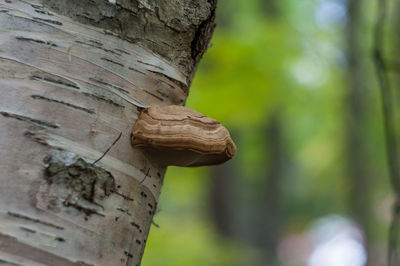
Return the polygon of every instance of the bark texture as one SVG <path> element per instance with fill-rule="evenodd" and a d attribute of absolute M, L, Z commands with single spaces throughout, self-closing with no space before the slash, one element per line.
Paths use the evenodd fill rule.
<path fill-rule="evenodd" d="M 190 1 L 186 0 L 164 1 L 118 1 L 114 4 L 101 0 L 75 1 L 50 0 L 36 1 L 0 0 L 0 157 L 0 261 L 13 265 L 139 265 L 141 260 L 152 218 L 156 210 L 165 168 L 130 145 L 130 134 L 139 112 L 137 107 L 159 106 L 175 104 L 184 105 L 196 65 L 207 47 L 214 25 L 215 1 Z"/>
<path fill-rule="evenodd" d="M 216 0 L 165 0 L 161 1 L 153 0 L 119 0 L 115 5 L 107 1 L 94 0 L 90 1 L 74 0 L 44 0 L 45 4 L 58 13 L 71 17 L 77 21 L 102 28 L 108 33 L 116 34 L 126 41 L 139 44 L 148 48 L 171 62 L 191 80 L 193 76 L 195 67 L 208 46 L 215 25 L 214 21 L 215 17 Z"/>

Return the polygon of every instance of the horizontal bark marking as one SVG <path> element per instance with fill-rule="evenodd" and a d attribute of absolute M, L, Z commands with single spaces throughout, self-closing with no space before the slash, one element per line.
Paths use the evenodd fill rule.
<path fill-rule="evenodd" d="M 124 251 L 124 254 L 129 258 L 133 258 L 133 254 L 130 253 L 126 251 Z M 128 265 L 128 264 L 127 263 L 127 265 Z"/>
<path fill-rule="evenodd" d="M 101 84 L 102 84 L 115 89 L 126 94 L 130 94 L 128 93 L 130 92 L 120 87 L 106 82 L 100 79 L 93 78 L 89 78 L 89 80 L 100 83 Z"/>
<path fill-rule="evenodd" d="M 136 61 L 142 64 L 150 66 L 161 70 L 164 71 L 165 69 L 159 66 L 152 64 L 144 62 L 140 60 L 138 60 Z"/>
<path fill-rule="evenodd" d="M 17 36 L 16 39 L 22 41 L 29 41 L 38 43 L 48 45 L 50 48 L 50 46 L 57 47 L 58 47 L 58 45 L 50 41 L 39 40 L 39 39 L 28 38 L 21 36 Z"/>
<path fill-rule="evenodd" d="M 33 10 L 38 13 L 43 14 L 50 16 L 53 16 L 53 14 L 47 11 L 36 9 Z"/>
<path fill-rule="evenodd" d="M 129 216 L 133 216 L 132 215 L 129 211 L 128 209 L 118 208 L 115 209 L 121 212 L 125 213 Z"/>
<path fill-rule="evenodd" d="M 52 238 L 57 241 L 60 242 L 65 242 L 67 241 L 63 238 L 58 236 L 53 236 L 42 232 L 38 232 L 29 228 L 22 226 L 19 227 L 19 228 L 24 231 L 29 233 L 34 234 L 38 233 L 40 235 L 44 236 L 48 238 Z"/>
<path fill-rule="evenodd" d="M 95 114 L 95 112 L 94 110 L 79 106 L 66 102 L 54 99 L 39 95 L 31 95 L 31 96 L 33 99 L 44 100 L 46 101 L 58 103 L 72 108 L 86 112 L 90 114 Z"/>
<path fill-rule="evenodd" d="M 62 85 L 73 88 L 79 90 L 80 88 L 75 84 L 71 82 L 66 80 L 62 80 L 61 78 L 57 79 L 49 75 L 41 75 L 39 73 L 32 75 L 30 78 L 34 80 L 42 81 L 46 81 L 46 82 L 55 84 L 56 85 Z"/>
<path fill-rule="evenodd" d="M 142 234 L 142 231 L 140 227 L 137 223 L 133 222 L 131 222 L 131 225 L 137 228 L 140 234 L 141 232 Z"/>
<path fill-rule="evenodd" d="M 157 89 L 156 92 L 160 94 L 162 96 L 166 98 L 169 98 L 169 95 L 165 93 L 164 94 L 161 90 Z"/>
<path fill-rule="evenodd" d="M 119 37 L 117 38 L 121 37 L 117 34 L 109 30 L 105 29 L 104 28 L 103 33 L 106 35 L 110 35 L 115 37 Z"/>
<path fill-rule="evenodd" d="M 34 234 L 36 233 L 36 231 L 26 227 L 20 226 L 19 228 L 24 231 Z"/>
<path fill-rule="evenodd" d="M 42 126 L 55 129 L 60 128 L 60 126 L 56 124 L 41 120 L 29 117 L 16 114 L 2 111 L 0 111 L 0 114 L 4 116 L 4 117 L 17 119 L 18 120 L 33 123 Z"/>
<path fill-rule="evenodd" d="M 124 194 L 117 191 L 115 191 L 115 194 L 122 197 L 123 199 L 129 201 L 133 201 L 131 202 L 135 201 L 134 199 Z"/>
<path fill-rule="evenodd" d="M 72 203 L 66 200 L 66 201 L 63 202 L 63 205 L 67 207 L 72 207 L 81 212 L 82 212 L 88 217 L 93 214 L 103 217 L 105 217 L 105 215 L 99 212 L 94 209 L 82 206 L 76 203 Z M 85 218 L 87 219 L 86 216 Z"/>
<path fill-rule="evenodd" d="M 99 42 L 101 41 L 94 40 L 90 40 L 88 41 L 98 46 L 103 46 L 103 43 Z"/>
<path fill-rule="evenodd" d="M 89 40 L 95 44 L 87 43 L 82 41 L 76 40 L 75 42 L 79 44 L 85 45 L 99 49 L 100 49 L 108 53 L 110 53 L 114 54 L 118 56 L 121 56 L 121 53 L 116 52 L 115 49 L 113 50 L 108 49 L 101 47 L 103 44 L 99 43 L 100 42 Z"/>
<path fill-rule="evenodd" d="M 161 101 L 165 101 L 164 100 L 163 98 L 152 93 L 146 90 L 143 90 L 144 92 L 152 96 Z"/>
<path fill-rule="evenodd" d="M 45 8 L 41 5 L 33 4 L 29 4 L 35 9 L 42 9 Z"/>
<path fill-rule="evenodd" d="M 44 221 L 21 214 L 13 212 L 7 212 L 8 215 L 15 218 L 26 220 L 31 222 L 36 223 L 47 226 L 60 230 L 64 230 L 64 228 L 60 226 Z"/>
<path fill-rule="evenodd" d="M 115 51 L 126 54 L 126 55 L 130 55 L 132 54 L 128 52 L 121 49 L 116 48 L 115 50 L 114 48 Z"/>
<path fill-rule="evenodd" d="M 122 67 L 124 67 L 124 65 L 122 63 L 118 62 L 116 62 L 116 61 L 103 57 L 99 59 L 101 59 L 101 60 L 112 63 L 118 65 Z"/>
<path fill-rule="evenodd" d="M 95 20 L 88 15 L 88 14 L 83 13 L 81 14 L 76 14 L 77 17 L 81 17 L 82 18 L 85 20 L 92 21 L 92 24 Z"/>
<path fill-rule="evenodd" d="M 55 240 L 61 242 L 66 242 L 66 239 L 65 239 L 61 237 L 55 237 Z"/>
<path fill-rule="evenodd" d="M 109 104 L 111 104 L 117 107 L 124 108 L 126 107 L 112 100 L 101 95 L 94 94 L 86 92 L 83 92 L 82 94 L 89 97 L 92 97 L 98 100 L 105 102 Z"/>
<path fill-rule="evenodd" d="M 187 94 L 189 89 L 187 85 L 184 83 L 163 73 L 155 71 L 150 70 L 146 70 L 156 75 L 158 75 L 164 78 L 165 78 L 170 81 L 174 84 L 178 86 L 185 94 Z"/>
<path fill-rule="evenodd" d="M 33 17 L 33 21 L 34 20 L 42 22 L 46 22 L 54 25 L 61 25 L 59 26 L 64 25 L 61 22 L 54 20 L 49 19 L 45 19 L 37 17 Z"/>
<path fill-rule="evenodd" d="M 146 76 L 146 73 L 143 72 L 131 67 L 128 67 L 128 69 L 136 72 Z"/>
<path fill-rule="evenodd" d="M 18 256 L 40 263 L 47 265 L 68 266 L 76 266 L 80 265 L 79 262 L 73 262 L 67 259 L 46 251 L 29 245 L 19 241 L 16 237 L 0 233 L 0 250 L 10 254 Z"/>

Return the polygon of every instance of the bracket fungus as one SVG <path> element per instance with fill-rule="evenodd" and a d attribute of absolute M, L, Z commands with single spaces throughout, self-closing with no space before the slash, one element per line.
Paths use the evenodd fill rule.
<path fill-rule="evenodd" d="M 141 147 L 145 153 L 162 165 L 187 166 L 199 166 L 220 164 L 232 158 L 236 152 L 236 147 L 230 136 L 229 131 L 217 121 L 206 116 L 190 108 L 182 106 L 171 105 L 160 107 L 151 107 L 141 110 L 137 121 L 133 128 L 131 141 L 134 147 Z"/>

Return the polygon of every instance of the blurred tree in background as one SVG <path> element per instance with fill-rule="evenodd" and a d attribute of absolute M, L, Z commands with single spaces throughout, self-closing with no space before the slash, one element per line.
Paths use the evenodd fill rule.
<path fill-rule="evenodd" d="M 193 82 L 187 105 L 220 121 L 230 129 L 238 147 L 237 157 L 226 164 L 210 168 L 168 168 L 160 203 L 161 212 L 154 217 L 160 228 L 152 227 L 143 261 L 143 266 L 160 265 L 227 265 L 339 266 L 386 265 L 386 246 L 393 199 L 388 178 L 379 89 L 373 68 L 372 55 L 373 28 L 376 18 L 377 1 L 335 0 L 219 0 L 217 11 L 217 27 L 212 41 L 213 45 L 205 55 Z M 385 34 L 388 39 L 387 55 L 395 58 L 400 56 L 397 48 L 399 41 L 396 24 L 400 18 L 400 2 L 392 0 L 390 5 Z M 399 84 L 397 72 L 390 77 Z"/>

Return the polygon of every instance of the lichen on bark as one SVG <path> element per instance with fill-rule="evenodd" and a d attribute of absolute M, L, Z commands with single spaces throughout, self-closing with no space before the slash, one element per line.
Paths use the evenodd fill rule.
<path fill-rule="evenodd" d="M 54 192 L 48 202 L 48 208 L 53 210 L 63 207 L 72 207 L 88 216 L 94 214 L 101 215 L 102 206 L 101 202 L 112 193 L 116 190 L 114 178 L 110 172 L 103 168 L 93 164 L 70 152 L 53 150 L 45 159 L 47 163 L 45 174 L 47 183 L 50 188 Z"/>

